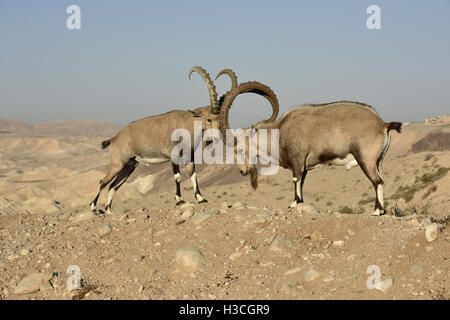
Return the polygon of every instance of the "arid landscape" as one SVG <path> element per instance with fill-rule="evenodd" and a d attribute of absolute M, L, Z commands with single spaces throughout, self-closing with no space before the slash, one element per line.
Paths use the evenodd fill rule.
<path fill-rule="evenodd" d="M 343 167 L 322 167 L 309 172 L 304 186 L 305 204 L 288 211 L 293 195 L 291 172 L 282 168 L 277 175 L 262 177 L 257 191 L 252 189 L 248 177 L 242 177 L 234 166 L 199 166 L 198 173 L 200 188 L 208 203 L 198 205 L 194 198 L 191 182 L 186 172 L 182 171 L 182 194 L 187 204 L 175 208 L 175 186 L 170 164 L 139 166 L 114 199 L 112 215 L 90 213 L 89 206 L 108 167 L 108 151 L 101 150 L 100 142 L 116 133 L 121 127 L 98 121 L 66 121 L 35 125 L 0 119 L 0 299 L 450 299 L 450 115 L 404 125 L 402 134 L 393 133 L 391 146 L 383 163 L 382 172 L 385 182 L 386 216 L 372 217 L 375 193 L 371 184 L 358 167 L 347 170 Z M 81 289 L 67 290 L 68 266 L 78 266 L 81 272 Z M 378 266 L 381 278 L 379 289 L 369 289 L 367 283 L 373 272 L 367 272 L 369 266 Z M 99 202 L 101 208 L 106 199 L 104 193 Z"/>

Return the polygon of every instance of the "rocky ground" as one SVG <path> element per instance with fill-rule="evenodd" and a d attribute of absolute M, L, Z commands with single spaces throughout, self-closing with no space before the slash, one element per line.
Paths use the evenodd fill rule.
<path fill-rule="evenodd" d="M 447 123 L 408 124 L 401 135 L 395 134 L 382 170 L 386 185 L 385 192 L 389 213 L 381 217 L 370 217 L 374 200 L 374 189 L 359 168 L 325 167 L 309 172 L 305 185 L 305 204 L 288 212 L 287 207 L 293 196 L 290 172 L 282 169 L 276 176 L 263 177 L 256 191 L 251 188 L 247 177 L 240 177 L 234 167 L 220 166 L 199 168 L 199 178 L 202 192 L 209 202 L 175 207 L 173 178 L 168 164 L 139 168 L 118 194 L 113 205 L 113 216 L 88 212 L 88 204 L 95 194 L 99 180 L 107 170 L 108 154 L 99 148 L 100 136 L 58 135 L 61 123 L 47 135 L 31 135 L 21 127 L 20 134 L 14 132 L 14 122 L 0 138 L 0 299 L 450 299 L 450 238 L 448 226 L 450 219 L 450 202 L 448 198 L 450 187 L 450 127 Z M 183 196 L 188 201 L 194 201 L 190 180 L 183 174 Z M 80 290 L 67 290 L 77 284 L 75 270 L 80 272 Z M 380 275 L 379 287 L 372 288 L 378 271 Z M 97 134 L 107 136 L 107 130 Z"/>

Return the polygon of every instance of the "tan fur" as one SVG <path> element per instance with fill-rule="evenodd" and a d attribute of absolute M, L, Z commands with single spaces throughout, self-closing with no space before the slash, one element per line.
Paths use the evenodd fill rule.
<path fill-rule="evenodd" d="M 351 154 L 356 160 L 366 175 L 373 184 L 378 197 L 377 186 L 384 184 L 378 170 L 378 159 L 382 160 L 387 148 L 387 137 L 390 124 L 384 122 L 373 108 L 363 103 L 343 101 L 320 105 L 306 105 L 288 111 L 278 120 L 271 123 L 258 123 L 252 128 L 263 129 L 279 129 L 279 150 L 280 154 L 279 161 L 280 166 L 292 170 L 294 178 L 300 179 L 306 171 L 320 164 L 324 164 L 336 158 L 344 158 Z M 240 167 L 241 173 L 247 174 L 254 165 L 245 165 Z M 377 198 L 375 209 L 383 210 L 383 200 Z M 252 186 L 257 184 L 253 181 L 257 176 L 252 176 Z M 303 201 L 296 194 L 296 200 Z"/>

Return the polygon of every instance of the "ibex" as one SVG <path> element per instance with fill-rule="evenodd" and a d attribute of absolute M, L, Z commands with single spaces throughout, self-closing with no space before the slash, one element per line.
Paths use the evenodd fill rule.
<path fill-rule="evenodd" d="M 91 210 L 96 210 L 96 205 L 101 192 L 112 180 L 105 209 L 107 214 L 111 214 L 111 204 L 115 193 L 125 182 L 140 162 L 147 165 L 171 161 L 176 187 L 176 206 L 184 203 L 181 193 L 180 184 L 180 166 L 171 160 L 171 149 L 178 143 L 171 140 L 172 131 L 181 128 L 188 130 L 193 138 L 194 121 L 202 121 L 203 130 L 218 128 L 218 117 L 220 108 L 215 86 L 207 72 L 202 67 L 193 67 L 189 73 L 189 79 L 193 72 L 199 73 L 206 83 L 210 97 L 210 105 L 190 111 L 175 110 L 164 114 L 145 118 L 131 123 L 124 127 L 113 137 L 101 143 L 102 149 L 110 148 L 110 162 L 109 171 L 99 183 L 100 184 L 97 195 L 91 203 Z M 192 158 L 188 164 L 195 197 L 198 203 L 208 202 L 201 194 L 196 175 L 194 162 Z M 216 78 L 224 74 L 230 76 L 233 88 L 237 86 L 237 77 L 231 69 L 225 69 L 220 72 Z M 202 142 L 201 136 L 199 140 L 191 139 L 191 154 L 193 158 L 194 151 Z"/>
<path fill-rule="evenodd" d="M 266 129 L 269 140 L 271 136 L 270 130 L 278 129 L 279 141 L 269 141 L 267 143 L 269 151 L 272 143 L 278 143 L 279 157 L 278 162 L 280 166 L 291 170 L 293 174 L 294 194 L 294 201 L 288 208 L 292 208 L 303 201 L 303 186 L 307 172 L 321 164 L 331 163 L 345 165 L 353 165 L 354 159 L 372 183 L 376 193 L 375 208 L 372 214 L 378 216 L 384 213 L 383 186 L 384 182 L 380 172 L 381 164 L 390 144 L 390 131 L 395 130 L 400 133 L 402 124 L 398 122 L 385 123 L 372 107 L 363 103 L 346 101 L 340 101 L 322 104 L 303 105 L 285 113 L 277 121 L 264 121 L 252 126 L 256 135 L 260 134 L 259 130 Z M 223 135 L 229 127 L 228 118 L 229 110 L 235 98 L 241 93 L 254 92 L 261 94 L 271 102 L 275 114 L 278 110 L 278 102 L 276 96 L 269 88 L 260 86 L 254 88 L 251 83 L 239 85 L 226 94 L 220 112 L 219 125 Z M 247 155 L 247 162 L 238 166 L 242 175 L 246 175 L 250 173 L 252 186 L 257 189 L 258 172 L 255 164 L 250 163 Z M 235 147 L 235 153 L 246 151 Z M 247 142 L 245 150 L 250 146 Z"/>

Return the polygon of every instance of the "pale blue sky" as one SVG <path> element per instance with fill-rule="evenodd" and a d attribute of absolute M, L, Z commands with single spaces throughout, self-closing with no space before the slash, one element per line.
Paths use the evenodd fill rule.
<path fill-rule="evenodd" d="M 214 76 L 223 68 L 234 68 L 240 82 L 258 80 L 272 87 L 278 96 L 282 111 L 302 103 L 323 103 L 338 100 L 357 100 L 373 105 L 386 121 L 418 121 L 430 116 L 450 113 L 450 0 L 416 1 L 407 0 L 387 1 L 267 1 L 263 0 L 199 1 L 136 1 L 76 0 L 32 1 L 0 0 L 0 118 L 14 119 L 35 123 L 69 119 L 96 119 L 122 124 L 144 117 L 165 112 L 170 109 L 186 109 L 208 104 L 209 100 L 203 81 L 197 74 L 189 81 L 187 75 L 191 66 L 202 65 Z M 262 98 L 246 95 L 238 98 L 231 114 L 233 126 L 243 126 L 270 115 L 270 108 Z M 71 3 L 81 7 L 81 30 L 67 30 L 66 25 L 66 9 Z M 381 30 L 368 30 L 366 26 L 366 8 L 374 3 L 381 7 Z M 229 82 L 225 77 L 216 82 L 220 94 L 229 89 Z"/>

